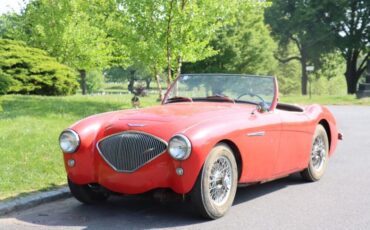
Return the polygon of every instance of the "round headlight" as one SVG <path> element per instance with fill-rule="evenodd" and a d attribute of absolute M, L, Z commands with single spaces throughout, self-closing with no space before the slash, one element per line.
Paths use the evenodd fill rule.
<path fill-rule="evenodd" d="M 168 150 L 170 154 L 174 159 L 179 160 L 183 160 L 187 159 L 190 155 L 191 151 L 191 144 L 189 140 L 186 136 L 179 134 L 176 135 L 170 139 L 169 144 Z"/>
<path fill-rule="evenodd" d="M 63 152 L 68 153 L 73 153 L 76 151 L 80 144 L 80 139 L 78 135 L 75 131 L 71 130 L 68 129 L 68 130 L 63 131 L 60 136 L 59 139 L 60 146 Z"/>

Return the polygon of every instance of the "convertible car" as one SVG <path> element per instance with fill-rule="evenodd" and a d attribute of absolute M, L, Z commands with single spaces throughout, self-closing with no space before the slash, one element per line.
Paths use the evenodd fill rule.
<path fill-rule="evenodd" d="M 74 124 L 62 132 L 59 139 L 64 158 L 70 191 L 77 200 L 88 204 L 105 201 L 112 194 L 139 194 L 160 189 L 167 189 L 190 199 L 200 214 L 207 218 L 216 219 L 226 214 L 233 202 L 238 185 L 246 185 L 265 182 L 299 172 L 306 181 L 317 181 L 323 176 L 329 160 L 342 136 L 337 130 L 335 118 L 327 108 L 319 105 L 300 106 L 279 103 L 279 97 L 277 80 L 273 77 L 225 74 L 182 74 L 168 90 L 161 105 L 148 108 L 109 112 L 88 117 Z"/>

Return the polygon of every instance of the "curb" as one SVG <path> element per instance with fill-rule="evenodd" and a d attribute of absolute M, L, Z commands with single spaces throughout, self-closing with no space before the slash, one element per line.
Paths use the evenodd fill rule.
<path fill-rule="evenodd" d="M 63 187 L 53 190 L 44 192 L 40 192 L 30 195 L 3 202 L 0 202 L 0 216 L 16 211 L 27 209 L 39 205 L 43 203 L 49 202 L 65 198 L 71 197 L 70 191 L 69 191 L 68 187 Z"/>

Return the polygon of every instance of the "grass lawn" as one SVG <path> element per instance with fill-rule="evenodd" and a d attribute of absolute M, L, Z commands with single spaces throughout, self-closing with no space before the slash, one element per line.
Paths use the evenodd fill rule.
<path fill-rule="evenodd" d="M 10 95 L 0 97 L 0 200 L 35 191 L 49 189 L 66 183 L 66 178 L 62 158 L 62 154 L 59 148 L 58 141 L 58 137 L 61 131 L 76 121 L 87 116 L 98 113 L 108 111 L 131 108 L 131 95 L 126 94 L 122 95 L 92 96 L 45 97 L 39 96 L 26 96 Z M 312 98 L 299 96 L 281 96 L 281 101 L 286 103 L 309 104 L 313 103 L 326 104 L 353 104 L 370 105 L 370 99 L 363 99 L 359 100 L 352 96 L 313 96 Z M 141 103 L 142 107 L 156 104 L 156 94 L 152 96 L 142 98 Z"/>
<path fill-rule="evenodd" d="M 0 200 L 26 193 L 39 190 L 48 189 L 66 183 L 66 178 L 62 158 L 62 154 L 59 148 L 58 141 L 58 137 L 61 131 L 76 121 L 87 116 L 98 113 L 108 111 L 131 108 L 131 95 L 89 96 L 52 97 L 32 96 L 13 96 L 9 95 L 0 97 Z M 146 106 L 157 104 L 156 100 L 156 96 L 141 98 L 141 105 Z"/>
<path fill-rule="evenodd" d="M 286 103 L 301 104 L 311 104 L 315 103 L 325 105 L 370 105 L 370 98 L 357 99 L 355 95 L 333 96 L 320 96 L 312 95 L 311 99 L 309 96 L 297 96 L 291 95 L 283 96 L 285 95 L 280 95 L 280 102 Z"/>

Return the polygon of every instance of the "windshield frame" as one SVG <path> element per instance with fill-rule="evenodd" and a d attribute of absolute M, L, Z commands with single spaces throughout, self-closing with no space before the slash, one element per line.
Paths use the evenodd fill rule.
<path fill-rule="evenodd" d="M 216 76 L 234 76 L 264 78 L 269 78 L 273 80 L 274 86 L 274 94 L 273 99 L 270 106 L 269 111 L 273 111 L 276 107 L 278 100 L 278 96 L 279 94 L 278 89 L 278 85 L 276 77 L 272 76 L 251 75 L 245 74 L 235 74 L 215 73 L 192 73 L 190 74 L 182 74 L 173 81 L 173 82 L 167 90 L 163 98 L 161 103 L 162 105 L 172 103 L 177 103 L 175 102 L 167 102 L 170 93 L 173 88 L 177 83 L 177 81 L 186 75 L 189 76 L 211 76 L 209 77 Z M 192 100 L 190 101 L 181 101 L 183 102 L 187 102 L 191 103 L 196 102 L 206 102 L 204 101 L 211 102 L 221 102 L 221 100 Z M 244 101 L 233 100 L 234 102 L 232 103 L 243 104 L 250 104 L 248 105 L 254 104 L 258 104 L 253 102 L 249 103 L 245 101 Z M 226 100 L 223 102 L 229 101 L 230 103 L 230 100 Z"/>

